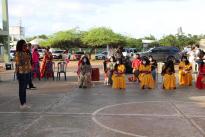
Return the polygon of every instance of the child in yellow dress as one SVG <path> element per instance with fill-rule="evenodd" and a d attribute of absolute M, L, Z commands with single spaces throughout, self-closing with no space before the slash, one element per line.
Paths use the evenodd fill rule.
<path fill-rule="evenodd" d="M 115 69 L 112 77 L 113 83 L 112 87 L 115 89 L 125 89 L 126 87 L 125 72 L 125 65 L 122 64 L 122 60 L 120 59 L 116 62 L 117 64 L 115 65 Z"/>
<path fill-rule="evenodd" d="M 145 56 L 142 60 L 142 62 L 140 66 L 139 65 L 139 69 L 140 75 L 139 73 L 140 87 L 142 89 L 146 89 L 144 88 L 153 89 L 155 87 L 155 83 L 151 73 L 151 67 L 149 59 L 146 57 Z"/>
<path fill-rule="evenodd" d="M 191 64 L 186 56 L 182 56 L 181 63 L 180 61 L 179 68 L 179 85 L 182 86 L 191 86 L 192 84 L 192 64 Z"/>
<path fill-rule="evenodd" d="M 168 90 L 176 89 L 176 80 L 175 73 L 174 64 L 172 60 L 168 60 L 162 68 L 162 72 L 161 73 L 163 77 L 163 89 Z"/>

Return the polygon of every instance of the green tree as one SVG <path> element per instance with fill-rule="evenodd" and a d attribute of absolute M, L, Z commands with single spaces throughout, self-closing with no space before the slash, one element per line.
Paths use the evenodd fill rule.
<path fill-rule="evenodd" d="M 83 34 L 81 40 L 83 43 L 83 44 L 87 45 L 87 47 L 91 48 L 90 53 L 88 54 L 92 55 L 90 54 L 95 50 L 93 49 L 101 47 L 106 47 L 108 45 L 114 47 L 118 46 L 119 45 L 123 45 L 125 42 L 125 38 L 121 35 L 113 32 L 111 29 L 103 27 L 98 27 L 100 28 L 94 28 Z"/>
<path fill-rule="evenodd" d="M 177 46 L 177 40 L 176 36 L 172 35 L 167 35 L 169 36 L 164 36 L 163 38 L 159 40 L 160 45 L 163 46 Z"/>
<path fill-rule="evenodd" d="M 73 29 L 66 31 L 62 31 L 55 33 L 49 37 L 47 41 L 42 42 L 41 45 L 46 47 L 47 46 L 55 48 L 67 49 L 75 47 L 81 47 L 82 45 L 80 39 L 82 32 L 79 31 L 75 29 Z"/>
<path fill-rule="evenodd" d="M 128 47 L 132 48 L 136 48 L 140 50 L 142 49 L 143 44 L 142 43 L 142 39 L 138 39 L 127 37 L 125 39 L 125 46 Z"/>
<path fill-rule="evenodd" d="M 26 42 L 27 40 L 28 42 L 33 40 L 37 38 L 46 39 L 48 39 L 48 36 L 44 34 L 40 35 L 39 35 L 31 37 L 26 38 Z"/>
<path fill-rule="evenodd" d="M 149 40 L 156 40 L 156 38 L 152 35 L 150 33 L 150 36 L 145 36 L 144 39 Z"/>

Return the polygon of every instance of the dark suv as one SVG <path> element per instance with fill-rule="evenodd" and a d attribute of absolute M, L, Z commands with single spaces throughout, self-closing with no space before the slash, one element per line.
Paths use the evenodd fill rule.
<path fill-rule="evenodd" d="M 163 47 L 158 47 L 152 48 L 149 50 L 145 52 L 141 52 L 140 55 L 143 56 L 147 56 L 147 57 L 151 55 L 152 57 L 153 55 L 153 58 L 159 62 L 165 62 L 168 58 L 173 60 L 176 64 L 177 63 L 179 62 L 181 57 L 180 52 L 180 50 L 178 48 L 174 47 L 169 47 L 165 46 Z"/>

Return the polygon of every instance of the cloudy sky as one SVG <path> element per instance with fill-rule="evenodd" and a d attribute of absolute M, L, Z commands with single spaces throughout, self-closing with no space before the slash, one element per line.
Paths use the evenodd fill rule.
<path fill-rule="evenodd" d="M 159 38 L 164 35 L 171 34 L 176 34 L 178 27 L 182 26 L 184 33 L 199 34 L 205 33 L 205 10 L 204 6 L 205 4 L 205 0 L 8 0 L 9 4 L 10 26 L 18 25 L 21 18 L 22 24 L 26 29 L 26 36 L 29 36 L 41 34 L 51 34 L 57 31 L 69 29 L 76 27 L 82 30 L 88 30 L 89 28 L 103 26 L 108 27 L 119 33 L 139 38 L 152 34 Z"/>

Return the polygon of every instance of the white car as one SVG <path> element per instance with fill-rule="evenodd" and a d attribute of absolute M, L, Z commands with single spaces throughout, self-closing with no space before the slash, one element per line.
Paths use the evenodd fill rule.
<path fill-rule="evenodd" d="M 46 50 L 42 49 L 38 49 L 39 57 L 39 59 L 43 59 L 44 55 L 44 51 Z"/>
<path fill-rule="evenodd" d="M 53 50 L 52 53 L 53 58 L 56 59 L 62 59 L 62 58 L 64 51 L 65 50 Z"/>
<path fill-rule="evenodd" d="M 137 52 L 136 48 L 124 48 L 122 52 L 123 56 L 125 56 L 126 58 L 126 56 L 130 57 L 137 53 Z"/>
<path fill-rule="evenodd" d="M 96 54 L 95 59 L 98 60 L 103 60 L 107 58 L 108 54 L 108 52 L 106 51 L 104 51 L 101 53 Z"/>
<path fill-rule="evenodd" d="M 15 49 L 10 49 L 10 57 L 11 61 L 14 60 L 16 51 Z"/>

